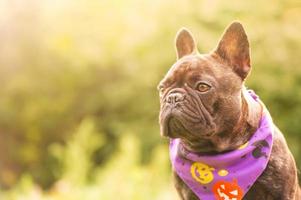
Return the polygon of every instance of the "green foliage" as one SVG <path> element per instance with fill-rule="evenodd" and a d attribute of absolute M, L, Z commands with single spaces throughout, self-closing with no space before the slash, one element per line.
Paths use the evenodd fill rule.
<path fill-rule="evenodd" d="M 120 141 L 118 145 L 118 149 L 105 165 L 97 167 L 91 171 L 92 161 L 92 152 L 96 149 L 104 145 L 100 136 L 94 129 L 95 123 L 93 119 L 89 118 L 82 121 L 78 129 L 74 134 L 71 140 L 64 146 L 57 144 L 51 147 L 51 152 L 57 156 L 62 167 L 62 173 L 52 188 L 47 192 L 43 192 L 38 185 L 35 185 L 30 175 L 23 175 L 18 184 L 10 191 L 3 193 L 2 198 L 10 200 L 54 199 L 61 200 L 80 200 L 85 199 L 89 200 L 100 199 L 130 199 L 137 200 L 142 199 L 151 200 L 155 199 L 159 200 L 164 199 L 175 199 L 176 196 L 170 184 L 170 170 L 167 150 L 164 145 L 159 145 L 150 152 L 152 158 L 148 165 L 141 166 L 138 159 L 141 155 L 139 148 L 140 143 L 135 136 L 129 133 L 125 134 Z M 93 171 L 93 177 L 90 176 Z"/>
<path fill-rule="evenodd" d="M 89 173 L 92 170 L 93 164 L 92 160 L 91 160 L 93 152 L 104 144 L 104 139 L 102 138 L 102 134 L 95 132 L 95 123 L 91 118 L 87 118 L 82 121 L 78 129 L 66 145 L 66 147 L 58 144 L 52 144 L 50 147 L 50 154 L 51 154 L 58 158 L 61 168 L 63 172 L 63 179 L 67 181 L 76 185 L 81 185 L 86 183 Z"/>
<path fill-rule="evenodd" d="M 159 136 L 158 117 L 159 104 L 156 88 L 157 84 L 175 60 L 174 37 L 178 29 L 183 26 L 191 29 L 197 39 L 200 52 L 208 52 L 214 48 L 224 28 L 232 21 L 238 19 L 244 24 L 251 43 L 253 69 L 246 85 L 255 90 L 270 110 L 276 123 L 284 133 L 300 167 L 301 161 L 301 126 L 299 122 L 301 118 L 301 61 L 299 57 L 301 50 L 301 11 L 300 3 L 294 0 L 250 1 L 224 0 L 210 1 L 205 0 L 173 1 L 139 1 L 135 0 L 121 1 L 86 1 L 82 0 L 74 1 L 63 0 L 56 2 L 51 0 L 22 2 L 13 0 L 7 0 L 0 2 L 0 132 L 0 186 L 8 190 L 4 199 L 32 199 L 36 198 L 53 199 L 119 199 L 158 199 L 173 199 L 170 181 L 166 141 Z"/>

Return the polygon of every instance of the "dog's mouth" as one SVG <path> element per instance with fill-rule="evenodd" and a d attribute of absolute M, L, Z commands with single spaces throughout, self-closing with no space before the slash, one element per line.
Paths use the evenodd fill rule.
<path fill-rule="evenodd" d="M 206 123 L 205 125 L 203 121 L 195 122 L 190 122 L 181 115 L 181 113 L 175 110 L 170 112 L 166 113 L 163 114 L 164 118 L 161 118 L 161 132 L 162 136 L 168 137 L 171 138 L 184 138 L 185 140 L 189 140 L 193 141 L 195 139 L 199 139 L 201 138 L 205 139 L 209 138 L 215 133 L 215 129 L 210 128 L 206 130 Z"/>
<path fill-rule="evenodd" d="M 173 138 L 180 138 L 188 141 L 192 143 L 196 140 L 203 139 L 207 139 L 211 137 L 216 131 L 216 126 L 214 122 L 213 117 L 210 113 L 202 103 L 195 105 L 191 99 L 191 103 L 187 97 L 186 102 L 181 102 L 177 104 L 173 105 L 167 104 L 162 104 L 159 117 L 160 123 L 161 135 L 166 137 Z"/>
<path fill-rule="evenodd" d="M 180 116 L 175 115 L 171 113 L 167 115 L 163 121 L 162 128 L 162 135 L 171 138 L 180 138 L 186 135 L 187 135 L 191 134 L 189 130 L 185 127 L 185 123 L 183 121 Z"/>
<path fill-rule="evenodd" d="M 178 118 L 174 117 L 170 117 L 167 121 L 166 125 L 164 126 L 167 126 L 166 130 L 167 131 L 166 134 L 168 137 L 174 138 L 177 138 L 184 134 L 184 133 L 188 132 L 185 128 L 183 124 Z"/>

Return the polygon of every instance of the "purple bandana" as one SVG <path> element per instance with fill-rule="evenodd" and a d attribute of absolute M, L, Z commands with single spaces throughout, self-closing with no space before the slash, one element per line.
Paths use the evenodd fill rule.
<path fill-rule="evenodd" d="M 183 155 L 178 155 L 179 148 L 181 148 L 180 139 L 170 139 L 170 156 L 173 168 L 178 175 L 195 194 L 202 200 L 241 200 L 257 179 L 266 168 L 271 153 L 273 137 L 273 123 L 269 113 L 265 108 L 262 116 L 259 127 L 247 143 L 241 146 L 237 149 L 229 152 L 216 155 L 210 155 L 206 156 L 188 152 Z M 257 101 L 257 96 L 251 91 L 248 93 Z"/>

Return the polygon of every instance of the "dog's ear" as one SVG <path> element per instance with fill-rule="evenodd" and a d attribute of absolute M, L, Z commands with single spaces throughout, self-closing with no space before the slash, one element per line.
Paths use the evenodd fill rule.
<path fill-rule="evenodd" d="M 178 32 L 176 36 L 176 42 L 177 59 L 179 59 L 186 55 L 188 55 L 192 54 L 196 52 L 196 46 L 195 41 L 191 33 L 188 29 L 184 28 L 181 28 Z"/>
<path fill-rule="evenodd" d="M 223 59 L 227 64 L 231 66 L 236 73 L 244 80 L 247 76 L 251 68 L 250 61 L 250 55 L 249 44 L 247 36 L 243 27 L 241 23 L 237 22 L 233 22 L 225 31 L 215 51 L 215 53 Z"/>

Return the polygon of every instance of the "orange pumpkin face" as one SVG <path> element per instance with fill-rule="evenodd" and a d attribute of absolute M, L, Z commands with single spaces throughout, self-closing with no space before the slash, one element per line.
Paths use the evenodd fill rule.
<path fill-rule="evenodd" d="M 213 189 L 213 193 L 214 193 L 217 200 L 241 200 L 243 196 L 243 191 L 238 185 L 236 180 L 234 180 L 231 182 L 229 182 L 221 180 L 221 181 L 216 182 L 212 189 Z"/>

